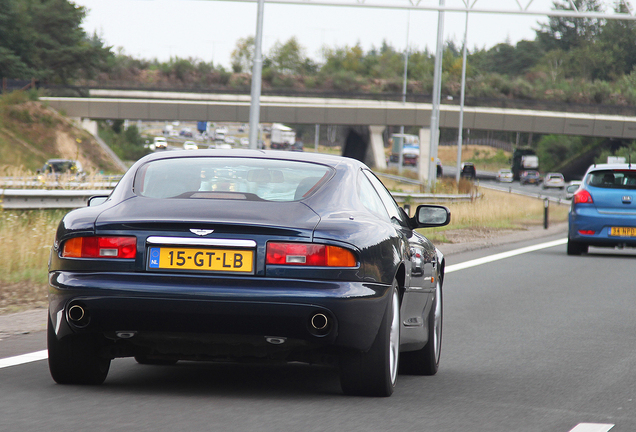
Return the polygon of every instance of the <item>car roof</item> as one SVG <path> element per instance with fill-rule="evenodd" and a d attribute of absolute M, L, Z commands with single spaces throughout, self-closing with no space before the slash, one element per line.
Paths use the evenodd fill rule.
<path fill-rule="evenodd" d="M 588 172 L 602 170 L 636 170 L 636 163 L 632 164 L 624 163 L 619 164 L 596 164 L 592 165 L 588 168 Z"/>
<path fill-rule="evenodd" d="M 258 158 L 277 160 L 285 160 L 318 163 L 328 165 L 332 167 L 347 166 L 350 168 L 361 167 L 366 167 L 366 165 L 359 161 L 348 157 L 308 152 L 297 152 L 274 150 L 240 149 L 203 149 L 195 152 L 181 150 L 166 152 L 159 152 L 148 155 L 138 161 L 139 164 L 156 160 L 176 158 L 211 157 L 235 157 Z"/>

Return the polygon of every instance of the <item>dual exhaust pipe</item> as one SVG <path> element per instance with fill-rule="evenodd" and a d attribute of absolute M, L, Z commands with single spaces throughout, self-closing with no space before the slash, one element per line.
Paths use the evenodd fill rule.
<path fill-rule="evenodd" d="M 321 312 L 317 312 L 310 317 L 309 324 L 309 329 L 312 334 L 316 336 L 323 336 L 329 333 L 333 326 L 333 319 Z M 79 327 L 83 327 L 87 325 L 90 319 L 89 315 L 84 306 L 78 303 L 75 303 L 70 306 L 67 311 L 67 317 L 69 322 Z"/>

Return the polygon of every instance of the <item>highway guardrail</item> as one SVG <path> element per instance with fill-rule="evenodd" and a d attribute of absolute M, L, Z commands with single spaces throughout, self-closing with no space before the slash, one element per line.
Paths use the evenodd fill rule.
<path fill-rule="evenodd" d="M 113 191 L 103 189 L 65 190 L 25 189 L 0 189 L 0 208 L 4 210 L 23 209 L 72 209 L 86 206 L 89 198 L 98 195 L 109 195 Z"/>

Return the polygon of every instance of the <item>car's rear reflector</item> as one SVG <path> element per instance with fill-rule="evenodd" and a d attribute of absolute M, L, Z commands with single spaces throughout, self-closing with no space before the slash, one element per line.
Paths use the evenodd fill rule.
<path fill-rule="evenodd" d="M 579 189 L 574 195 L 573 197 L 574 201 L 575 204 L 584 203 L 590 203 L 590 204 L 594 202 L 591 195 L 587 190 L 583 189 Z"/>
<path fill-rule="evenodd" d="M 109 258 L 132 259 L 136 257 L 136 237 L 106 237 L 91 236 L 87 237 L 77 237 L 67 240 L 64 244 L 62 254 L 63 257 L 81 258 Z"/>
<path fill-rule="evenodd" d="M 595 231 L 593 230 L 578 230 L 578 233 L 582 235 L 594 235 L 595 233 Z"/>
<path fill-rule="evenodd" d="M 273 265 L 289 265 L 312 266 L 335 267 L 354 267 L 358 264 L 354 253 L 347 249 L 335 246 L 309 243 L 285 243 L 271 242 L 267 244 L 266 264 Z"/>

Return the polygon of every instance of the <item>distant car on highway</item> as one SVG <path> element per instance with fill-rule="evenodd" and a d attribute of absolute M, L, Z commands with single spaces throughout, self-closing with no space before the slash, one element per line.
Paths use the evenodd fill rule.
<path fill-rule="evenodd" d="M 597 164 L 589 167 L 579 188 L 574 194 L 568 220 L 569 224 L 567 250 L 567 255 L 580 255 L 588 252 L 589 246 L 604 247 L 636 247 L 636 211 L 634 207 L 636 203 L 636 166 L 629 164 Z"/>
<path fill-rule="evenodd" d="M 565 198 L 568 199 L 572 199 L 572 198 L 574 194 L 578 189 L 582 182 L 580 181 L 571 181 L 565 189 Z"/>
<path fill-rule="evenodd" d="M 153 138 L 153 144 L 156 150 L 157 149 L 166 149 L 167 147 L 167 141 L 165 137 L 159 136 Z"/>
<path fill-rule="evenodd" d="M 509 169 L 500 169 L 497 174 L 496 176 L 496 180 L 500 182 L 512 182 L 513 180 L 513 174 L 511 170 Z"/>
<path fill-rule="evenodd" d="M 37 170 L 37 179 L 43 182 L 60 180 L 61 176 L 67 178 L 70 180 L 83 180 L 85 176 L 82 165 L 79 160 L 61 159 L 49 159 L 43 166 L 42 168 Z"/>
<path fill-rule="evenodd" d="M 525 170 L 527 171 L 522 171 L 520 177 L 520 184 L 522 185 L 529 184 L 533 184 L 537 185 L 541 183 L 541 177 L 538 171 L 534 170 Z"/>
<path fill-rule="evenodd" d="M 403 166 L 417 166 L 420 153 L 419 146 L 410 145 L 406 145 L 403 149 L 402 154 L 403 162 Z"/>
<path fill-rule="evenodd" d="M 473 180 L 476 179 L 476 169 L 473 163 L 469 162 L 463 162 L 461 166 L 461 177 L 468 178 Z"/>
<path fill-rule="evenodd" d="M 542 187 L 544 189 L 550 188 L 554 188 L 565 189 L 565 180 L 563 174 L 551 172 L 546 174 L 543 180 Z"/>
<path fill-rule="evenodd" d="M 241 137 L 243 138 L 240 138 L 239 143 L 241 146 L 248 147 L 249 145 L 249 138 L 245 137 Z"/>
<path fill-rule="evenodd" d="M 198 145 L 193 141 L 185 141 L 183 144 L 183 145 L 184 150 L 196 150 L 198 149 Z"/>

